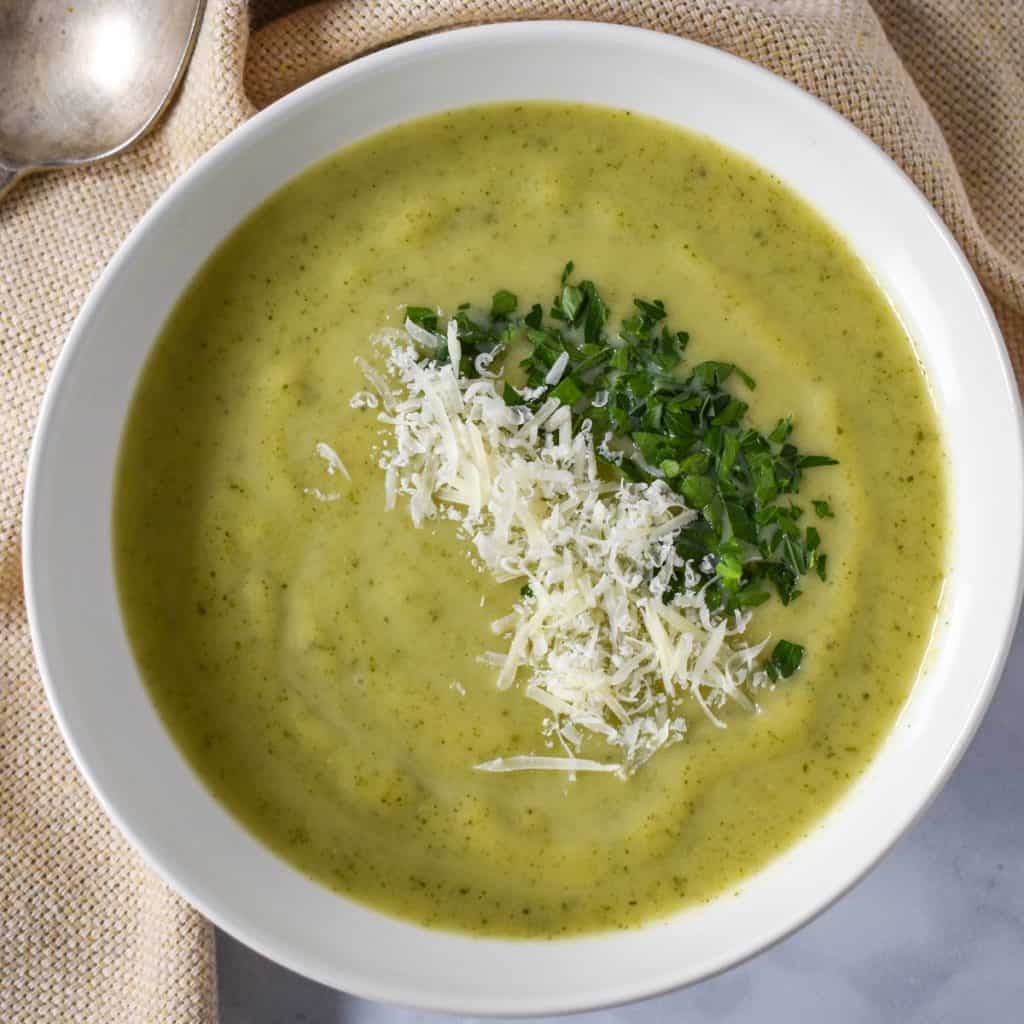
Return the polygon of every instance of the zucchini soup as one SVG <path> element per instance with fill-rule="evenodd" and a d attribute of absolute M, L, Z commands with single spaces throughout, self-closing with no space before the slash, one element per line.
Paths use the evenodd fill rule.
<path fill-rule="evenodd" d="M 632 926 L 727 892 L 807 833 L 866 767 L 908 695 L 927 646 L 943 579 L 947 515 L 943 449 L 926 381 L 903 328 L 865 268 L 814 211 L 773 177 L 712 141 L 627 112 L 573 105 L 536 103 L 468 108 L 401 125 L 328 157 L 273 194 L 221 245 L 194 278 L 164 327 L 140 379 L 122 441 L 115 495 L 115 559 L 124 621 L 142 678 L 171 735 L 206 786 L 256 837 L 309 877 L 375 908 L 435 927 L 504 936 L 553 936 Z"/>

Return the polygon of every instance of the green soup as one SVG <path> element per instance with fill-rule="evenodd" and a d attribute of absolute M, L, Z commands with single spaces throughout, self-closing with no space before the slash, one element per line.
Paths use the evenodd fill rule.
<path fill-rule="evenodd" d="M 898 321 L 866 270 L 814 211 L 767 173 L 712 142 L 627 113 L 575 106 L 532 104 L 467 109 L 389 129 L 316 165 L 271 197 L 233 233 L 199 272 L 170 317 L 142 376 L 124 436 L 116 494 L 116 558 L 123 611 L 138 665 L 167 727 L 205 784 L 252 833 L 311 878 L 383 910 L 440 927 L 504 935 L 545 936 L 634 925 L 730 889 L 806 833 L 867 765 L 909 691 L 926 647 L 942 577 L 947 512 L 941 445 L 925 379 Z M 803 597 L 786 609 L 775 601 L 759 609 L 750 631 L 786 636 L 808 648 L 801 672 L 759 696 L 760 714 L 733 709 L 721 731 L 693 712 L 687 741 L 663 751 L 627 782 L 608 775 L 485 774 L 472 766 L 509 753 L 542 753 L 541 709 L 515 690 L 499 693 L 479 653 L 496 645 L 488 623 L 508 611 L 518 592 L 476 573 L 449 522 L 414 530 L 404 506 L 385 512 L 377 417 L 348 403 L 364 382 L 354 361 L 380 326 L 400 321 L 403 303 L 487 305 L 496 288 L 544 299 L 570 257 L 622 316 L 634 294 L 658 295 L 692 340 L 686 358 L 734 360 L 759 381 L 751 412 L 762 430 L 791 413 L 796 444 L 838 457 L 840 466 L 808 475 L 800 497 L 828 499 L 836 518 L 819 523 L 829 552 L 830 581 L 806 580 Z M 330 443 L 351 471 L 351 484 L 327 476 L 316 443 Z M 340 491 L 337 501 L 317 500 L 316 489 Z"/>

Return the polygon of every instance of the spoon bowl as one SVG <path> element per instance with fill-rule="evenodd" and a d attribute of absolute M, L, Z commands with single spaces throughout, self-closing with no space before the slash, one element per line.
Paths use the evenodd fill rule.
<path fill-rule="evenodd" d="M 179 84 L 190 57 L 201 20 L 203 0 L 95 0 L 91 3 L 70 4 L 65 0 L 0 0 L 0 171 L 0 196 L 26 172 L 85 164 L 114 155 L 137 141 L 163 112 Z"/>

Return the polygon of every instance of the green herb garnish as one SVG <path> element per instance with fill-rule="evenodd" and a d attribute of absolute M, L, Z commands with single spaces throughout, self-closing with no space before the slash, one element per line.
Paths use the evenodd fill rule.
<path fill-rule="evenodd" d="M 506 290 L 500 290 L 493 296 L 491 310 L 491 316 L 493 320 L 505 319 L 516 310 L 518 300 L 514 294 Z"/>
<path fill-rule="evenodd" d="M 802 646 L 786 640 L 779 640 L 765 666 L 770 679 L 774 681 L 781 677 L 788 678 L 796 672 L 800 665 L 805 652 Z"/>

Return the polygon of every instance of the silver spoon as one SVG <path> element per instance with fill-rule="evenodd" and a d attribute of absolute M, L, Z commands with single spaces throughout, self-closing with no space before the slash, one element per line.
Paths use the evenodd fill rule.
<path fill-rule="evenodd" d="M 114 155 L 136 142 L 166 108 L 187 66 L 200 24 L 205 0 L 0 0 L 0 198 L 20 176 L 29 172 L 85 164 Z"/>

